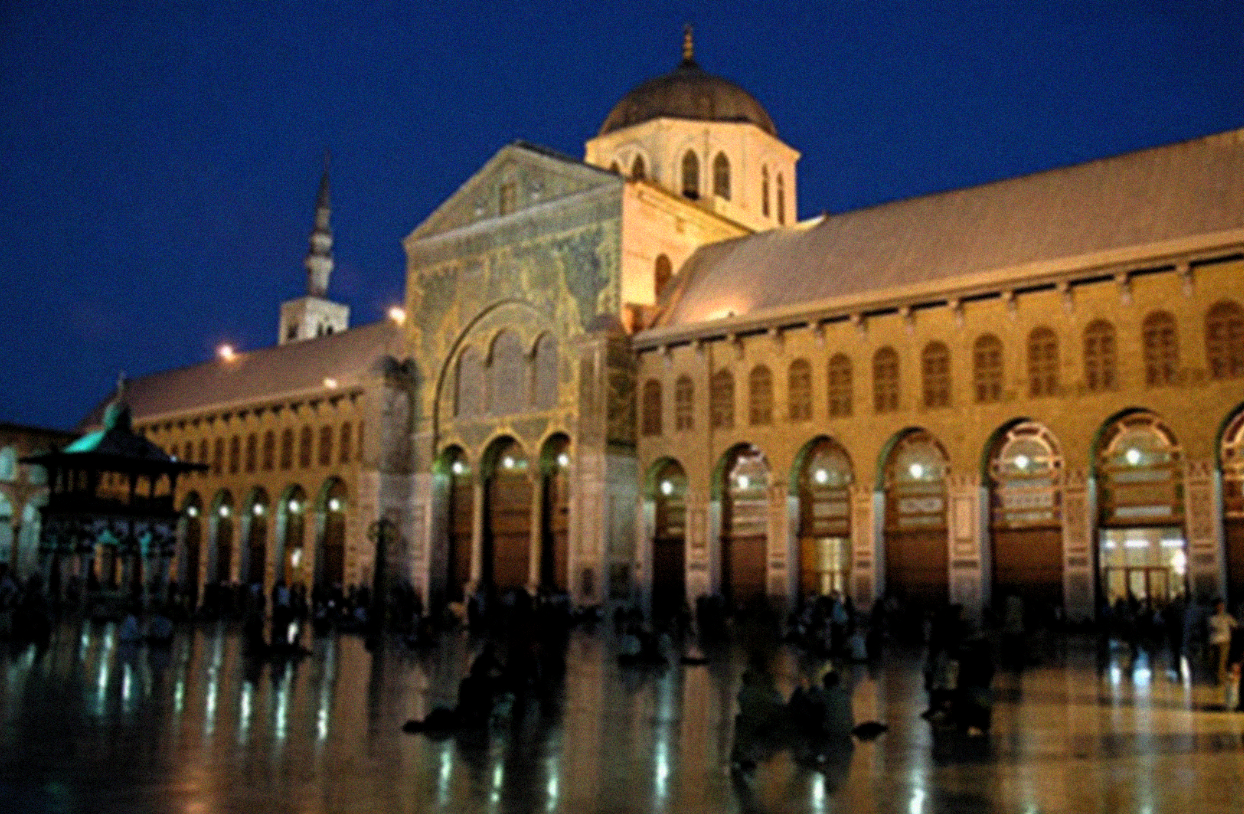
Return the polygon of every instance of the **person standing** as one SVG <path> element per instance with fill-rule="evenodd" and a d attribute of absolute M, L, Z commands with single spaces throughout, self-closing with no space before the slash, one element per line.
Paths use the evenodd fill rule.
<path fill-rule="evenodd" d="M 1233 630 L 1238 626 L 1238 622 L 1231 614 L 1227 612 L 1225 602 L 1220 600 L 1215 603 L 1215 612 L 1208 620 L 1208 641 L 1216 671 L 1216 684 L 1222 685 L 1226 682 L 1229 650 Z"/>

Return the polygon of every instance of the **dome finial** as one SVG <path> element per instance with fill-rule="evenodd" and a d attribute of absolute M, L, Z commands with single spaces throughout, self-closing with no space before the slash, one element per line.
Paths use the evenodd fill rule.
<path fill-rule="evenodd" d="M 684 26 L 682 54 L 684 64 L 694 64 L 693 27 L 689 23 Z"/>

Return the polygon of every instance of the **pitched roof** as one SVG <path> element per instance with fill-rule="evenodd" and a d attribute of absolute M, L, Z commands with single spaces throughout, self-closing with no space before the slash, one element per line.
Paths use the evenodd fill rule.
<path fill-rule="evenodd" d="M 230 360 L 217 359 L 197 365 L 160 372 L 129 380 L 125 384 L 125 397 L 136 421 L 167 415 L 222 408 L 226 406 L 277 400 L 290 395 L 331 391 L 325 380 L 334 380 L 339 391 L 356 385 L 380 356 L 397 352 L 402 329 L 387 319 L 335 334 L 237 354 Z M 83 429 L 100 427 L 110 396 L 92 410 L 79 426 Z"/>
<path fill-rule="evenodd" d="M 851 297 L 924 284 L 941 284 L 962 276 L 1008 270 L 1244 228 L 1244 129 L 979 186 L 889 203 L 703 247 L 688 260 L 668 288 L 653 327 L 693 327 L 697 322 L 728 316 L 744 317 L 839 297 Z"/>

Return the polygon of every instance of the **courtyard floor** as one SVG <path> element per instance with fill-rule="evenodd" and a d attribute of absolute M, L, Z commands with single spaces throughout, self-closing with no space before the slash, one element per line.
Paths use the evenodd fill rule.
<path fill-rule="evenodd" d="M 439 739 L 402 733 L 401 724 L 452 700 L 476 644 L 463 634 L 444 635 L 433 648 L 412 654 L 395 642 L 373 654 L 349 634 L 314 640 L 311 655 L 295 664 L 252 663 L 242 658 L 239 634 L 219 625 L 180 629 L 171 650 L 118 644 L 114 624 L 60 625 L 45 653 L 0 642 L 0 810 L 18 812 L 589 812 L 1021 812 L 1239 812 L 1244 810 L 1244 714 L 1226 712 L 1219 688 L 1169 671 L 1164 656 L 1131 658 L 1126 649 L 1099 650 L 1089 638 L 1051 644 L 1036 667 L 998 674 L 993 732 L 982 740 L 934 729 L 918 716 L 925 706 L 918 651 L 892 648 L 884 667 L 848 666 L 856 721 L 879 720 L 890 730 L 823 770 L 803 766 L 781 752 L 744 783 L 728 772 L 734 705 L 744 658 L 735 648 L 713 653 L 708 665 L 647 669 L 619 668 L 607 630 L 571 635 L 565 686 L 553 708 L 533 708 L 517 725 L 497 725 L 487 734 Z M 780 689 L 787 693 L 801 674 L 813 676 L 822 665 L 783 648 L 775 665 Z"/>

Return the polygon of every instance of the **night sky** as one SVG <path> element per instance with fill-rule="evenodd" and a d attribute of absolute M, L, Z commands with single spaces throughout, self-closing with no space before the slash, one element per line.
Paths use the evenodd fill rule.
<path fill-rule="evenodd" d="M 111 389 L 120 370 L 134 376 L 207 360 L 221 341 L 246 350 L 275 343 L 279 302 L 305 293 L 304 257 L 324 150 L 331 149 L 336 268 L 329 295 L 351 305 L 353 324 L 374 321 L 403 297 L 402 239 L 501 146 L 520 138 L 578 156 L 616 101 L 639 81 L 671 70 L 679 60 L 682 24 L 692 22 L 700 66 L 743 84 L 768 109 L 783 139 L 802 152 L 798 181 L 801 218 L 993 180 L 1244 126 L 1244 2 L 908 2 L 725 3 L 377 2 L 0 2 L 0 258 L 3 262 L 0 421 L 70 428 Z"/>

